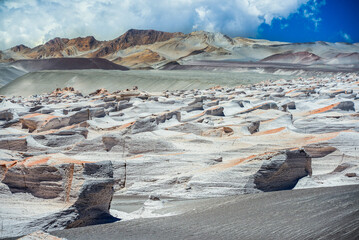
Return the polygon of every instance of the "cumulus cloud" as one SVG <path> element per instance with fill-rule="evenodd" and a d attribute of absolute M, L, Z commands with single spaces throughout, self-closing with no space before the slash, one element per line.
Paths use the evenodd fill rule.
<path fill-rule="evenodd" d="M 131 28 L 148 29 L 153 29 L 172 32 L 176 31 L 189 32 L 197 30 L 218 31 L 233 36 L 255 37 L 259 26 L 263 23 L 270 24 L 274 18 L 285 19 L 292 13 L 296 13 L 301 6 L 308 4 L 308 0 L 228 0 L 224 1 L 214 0 L 151 0 L 93 0 L 89 1 L 75 0 L 2 0 L 0 4 L 0 49 L 5 49 L 18 44 L 23 43 L 31 47 L 45 42 L 52 38 L 60 36 L 70 38 L 80 36 L 94 35 L 97 39 L 104 40 L 113 39 Z M 307 13 L 315 12 L 317 0 L 310 0 L 313 8 L 308 8 Z"/>

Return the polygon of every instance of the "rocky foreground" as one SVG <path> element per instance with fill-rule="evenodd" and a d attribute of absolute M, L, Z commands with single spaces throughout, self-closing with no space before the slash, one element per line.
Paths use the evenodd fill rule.
<path fill-rule="evenodd" d="M 218 86 L 203 90 L 183 90 L 149 93 L 134 88 L 111 93 L 102 88 L 86 97 L 71 87 L 56 90 L 49 94 L 20 97 L 2 98 L 0 114 L 1 125 L 0 136 L 1 159 L 0 164 L 0 215 L 1 237 L 19 236 L 39 230 L 50 231 L 116 221 L 109 211 L 113 195 L 148 195 L 164 197 L 193 198 L 202 198 L 295 189 L 359 184 L 359 75 L 338 73 L 329 78 L 311 78 L 262 82 L 258 84 L 228 88 Z"/>

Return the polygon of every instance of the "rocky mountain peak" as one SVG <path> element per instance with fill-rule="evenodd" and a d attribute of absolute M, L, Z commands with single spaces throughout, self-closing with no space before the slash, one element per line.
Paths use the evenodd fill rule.
<path fill-rule="evenodd" d="M 27 49 L 31 49 L 30 48 L 22 44 L 15 46 L 10 49 L 11 51 L 15 52 L 19 52 L 23 51 Z"/>

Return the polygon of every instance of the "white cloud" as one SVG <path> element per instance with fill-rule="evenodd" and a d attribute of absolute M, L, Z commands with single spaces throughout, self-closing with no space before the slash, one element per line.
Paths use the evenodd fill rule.
<path fill-rule="evenodd" d="M 214 0 L 130 0 L 93 0 L 89 1 L 75 0 L 2 0 L 0 4 L 0 49 L 5 49 L 22 43 L 32 47 L 55 37 L 66 37 L 70 38 L 81 36 L 94 35 L 97 39 L 104 40 L 113 39 L 131 28 L 148 29 L 153 29 L 172 32 L 176 31 L 189 32 L 196 30 L 219 31 L 232 36 L 256 37 L 259 25 L 263 23 L 270 24 L 274 18 L 287 18 L 291 13 L 296 13 L 301 6 L 307 4 L 309 0 L 228 0 L 224 1 Z M 315 9 L 318 4 L 316 0 L 311 0 L 313 9 L 309 7 L 308 14 Z"/>
<path fill-rule="evenodd" d="M 323 18 L 317 17 L 320 7 L 324 6 L 326 4 L 326 0 L 312 0 L 308 2 L 307 7 L 307 8 L 303 10 L 303 15 L 304 17 L 310 19 L 313 23 L 315 31 L 316 30 L 318 30 L 319 25 Z"/>
<path fill-rule="evenodd" d="M 342 38 L 347 42 L 353 42 L 353 41 L 350 35 L 342 31 L 339 32 L 341 33 L 339 33 Z"/>

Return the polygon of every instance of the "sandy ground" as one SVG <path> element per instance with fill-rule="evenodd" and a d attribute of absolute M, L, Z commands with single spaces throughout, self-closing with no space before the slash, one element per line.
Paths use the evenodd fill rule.
<path fill-rule="evenodd" d="M 8 96 L 16 95 L 28 96 L 34 94 L 39 94 L 52 91 L 58 87 L 62 88 L 70 85 L 84 94 L 88 94 L 100 88 L 104 88 L 110 91 L 116 91 L 120 89 L 132 88 L 133 86 L 137 86 L 142 90 L 154 92 L 160 92 L 166 90 L 189 89 L 203 89 L 217 85 L 236 86 L 242 84 L 249 84 L 264 81 L 268 79 L 277 80 L 282 78 L 287 79 L 294 78 L 288 75 L 259 73 L 253 72 L 218 72 L 170 70 L 172 71 L 158 70 L 144 71 L 139 70 L 123 71 L 111 70 L 113 71 L 99 70 L 78 70 L 58 71 L 55 70 L 51 71 L 42 71 L 33 73 L 29 73 L 13 81 L 0 89 L 0 94 L 4 94 Z"/>
<path fill-rule="evenodd" d="M 69 239 L 358 239 L 359 235 L 359 186 L 343 186 L 340 187 L 296 190 L 244 195 L 233 197 L 218 198 L 202 200 L 195 202 L 190 202 L 192 210 L 184 214 L 175 216 L 150 219 L 139 219 L 128 221 L 53 232 L 51 234 Z"/>

